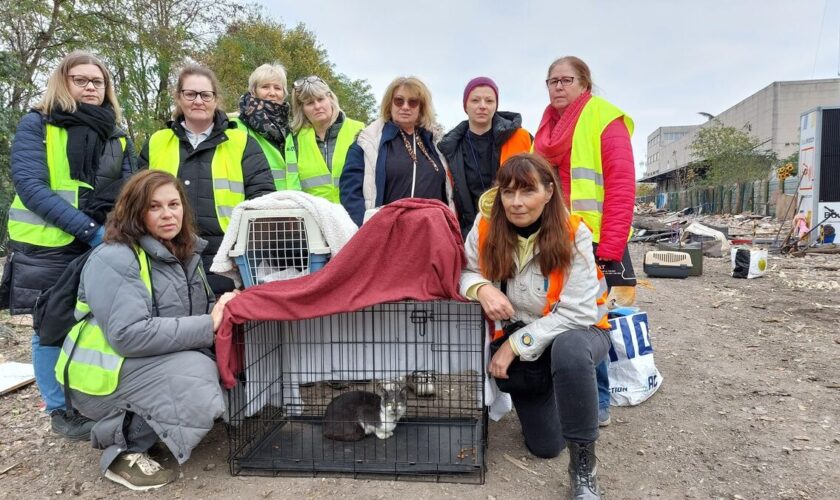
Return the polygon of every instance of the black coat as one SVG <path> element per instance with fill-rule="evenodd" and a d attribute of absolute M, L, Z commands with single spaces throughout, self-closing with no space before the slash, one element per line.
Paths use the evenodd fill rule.
<path fill-rule="evenodd" d="M 464 161 L 465 143 L 464 139 L 469 129 L 469 122 L 465 120 L 447 133 L 438 144 L 438 148 L 447 160 L 454 182 L 454 191 L 453 196 L 459 220 L 462 235 L 465 239 L 472 227 L 477 214 L 476 207 L 477 199 L 473 199 L 467 181 Z M 493 118 L 492 131 L 494 143 L 492 163 L 495 167 L 494 172 L 499 167 L 502 147 L 521 126 L 521 115 L 513 112 L 497 111 Z"/>
<path fill-rule="evenodd" d="M 213 290 L 218 294 L 233 289 L 233 282 L 226 278 L 208 273 L 210 266 L 224 236 L 224 232 L 218 222 L 214 198 L 211 166 L 217 145 L 228 140 L 225 130 L 229 128 L 238 128 L 234 122 L 229 122 L 225 113 L 216 110 L 214 127 L 209 137 L 193 149 L 179 118 L 167 124 L 180 140 L 180 164 L 177 177 L 183 181 L 189 204 L 192 208 L 200 236 L 209 243 L 202 253 L 203 264 Z M 259 144 L 249 136 L 242 159 L 243 179 L 246 199 L 252 199 L 275 191 L 275 185 L 270 168 Z M 148 168 L 149 158 L 148 141 L 144 146 L 138 161 L 140 168 Z"/>

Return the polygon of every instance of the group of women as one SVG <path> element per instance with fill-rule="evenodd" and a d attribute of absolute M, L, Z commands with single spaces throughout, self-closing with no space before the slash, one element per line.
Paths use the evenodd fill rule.
<path fill-rule="evenodd" d="M 462 96 L 467 119 L 441 138 L 429 89 L 417 77 L 398 77 L 386 88 L 376 120 L 368 126 L 345 115 L 328 83 L 314 75 L 293 82 L 290 106 L 284 67 L 266 63 L 253 72 L 234 119 L 222 112 L 218 80 L 209 68 L 190 64 L 177 77 L 172 121 L 151 136 L 135 162 L 133 145 L 120 128 L 121 116 L 110 71 L 94 55 L 78 51 L 66 56 L 51 76 L 41 102 L 21 120 L 12 147 L 12 174 L 17 195 L 9 210 L 10 253 L 3 278 L 3 298 L 14 314 L 26 312 L 72 260 L 85 255 L 74 325 L 61 348 L 41 346 L 36 331 L 32 341 L 36 379 L 55 431 L 73 439 L 89 439 L 103 451 L 101 467 L 105 477 L 136 490 L 157 488 L 173 480 L 175 474 L 152 458 L 159 442 L 182 464 L 225 408 L 210 350 L 226 303 L 237 295 L 230 280 L 207 272 L 237 203 L 278 190 L 300 190 L 342 205 L 359 226 L 367 211 L 406 197 L 431 198 L 449 205 L 458 215 L 469 261 L 462 275 L 462 294 L 481 303 L 488 319 L 525 325 L 504 338 L 487 369 L 492 377 L 504 379 L 513 363 L 526 363 L 550 352 L 550 374 L 544 387 L 512 396 L 529 450 L 539 457 L 554 457 L 568 444 L 573 498 L 599 498 L 593 445 L 598 436 L 599 408 L 595 368 L 610 349 L 605 320 L 606 283 L 599 266 L 625 258 L 634 194 L 630 117 L 592 93 L 590 69 L 577 57 L 564 57 L 551 64 L 546 82 L 550 100 L 533 142 L 518 113 L 498 111 L 499 88 L 489 77 L 469 80 Z M 67 409 L 62 385 L 68 388 L 78 413 Z"/>

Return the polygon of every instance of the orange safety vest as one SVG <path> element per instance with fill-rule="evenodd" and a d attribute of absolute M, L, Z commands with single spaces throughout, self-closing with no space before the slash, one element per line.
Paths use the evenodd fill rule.
<path fill-rule="evenodd" d="M 514 133 L 503 145 L 500 152 L 500 166 L 509 158 L 517 154 L 530 152 L 532 148 L 532 140 L 530 135 L 524 128 L 519 128 Z"/>
<path fill-rule="evenodd" d="M 554 306 L 560 299 L 564 281 L 564 276 L 562 270 L 556 269 L 551 271 L 548 277 L 548 289 L 546 295 L 546 303 L 542 312 L 543 316 L 549 315 Z M 489 220 L 485 217 L 479 214 L 478 235 L 478 254 L 479 266 L 481 266 L 481 253 L 486 244 L 487 237 L 490 227 Z M 569 216 L 569 222 L 570 238 L 574 242 L 576 233 L 581 223 L 586 224 L 580 216 L 573 214 Z M 607 317 L 605 313 L 601 318 L 594 326 L 602 329 L 609 330 L 610 326 Z M 602 295 L 596 298 L 596 302 L 599 309 L 606 307 L 608 292 L 604 291 Z M 500 338 L 503 334 L 501 323 L 497 321 L 495 323 L 492 341 Z M 605 277 L 600 269 L 596 264 L 596 271 L 599 282 L 605 282 Z"/>

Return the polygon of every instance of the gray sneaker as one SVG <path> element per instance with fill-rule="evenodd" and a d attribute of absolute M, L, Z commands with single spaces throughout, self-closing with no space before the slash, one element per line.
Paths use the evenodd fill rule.
<path fill-rule="evenodd" d="M 598 413 L 598 421 L 599 427 L 604 427 L 609 426 L 611 422 L 610 411 L 609 407 L 605 408 L 599 408 Z"/>
<path fill-rule="evenodd" d="M 161 487 L 171 482 L 175 479 L 174 471 L 164 468 L 157 462 L 153 460 L 145 453 L 126 453 L 119 456 L 109 467 L 105 474 L 106 478 L 135 491 L 144 491 Z"/>

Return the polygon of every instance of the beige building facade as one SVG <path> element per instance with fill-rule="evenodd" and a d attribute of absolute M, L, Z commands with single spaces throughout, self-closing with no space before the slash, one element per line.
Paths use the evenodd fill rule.
<path fill-rule="evenodd" d="M 721 124 L 743 130 L 759 140 L 763 149 L 774 152 L 778 158 L 785 158 L 798 151 L 800 134 L 800 116 L 805 111 L 820 106 L 840 104 L 840 78 L 829 79 L 775 82 L 714 117 Z M 700 129 L 710 125 L 714 122 L 710 120 L 700 125 L 660 127 L 648 136 L 646 169 L 642 181 L 652 182 L 664 179 L 668 174 L 698 160 L 691 152 L 690 147 Z"/>

